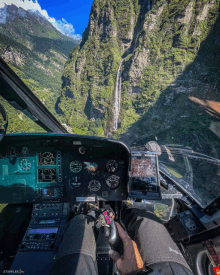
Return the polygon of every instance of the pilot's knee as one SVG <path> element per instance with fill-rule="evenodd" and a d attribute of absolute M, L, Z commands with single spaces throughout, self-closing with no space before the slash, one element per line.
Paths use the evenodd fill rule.
<path fill-rule="evenodd" d="M 71 228 L 72 227 L 89 227 L 87 226 L 91 227 L 94 227 L 95 223 L 94 224 L 94 219 L 90 216 L 82 214 L 78 214 L 80 215 L 76 215 L 69 223 Z"/>
<path fill-rule="evenodd" d="M 76 215 L 72 220 L 84 220 L 90 217 L 87 217 L 89 216 L 82 214 L 78 214 L 80 215 Z"/>

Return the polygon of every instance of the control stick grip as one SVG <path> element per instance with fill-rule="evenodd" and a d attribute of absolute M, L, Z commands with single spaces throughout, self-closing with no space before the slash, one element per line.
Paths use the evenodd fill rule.
<path fill-rule="evenodd" d="M 109 243 L 111 247 L 111 249 L 112 249 L 116 251 L 121 255 L 123 255 L 123 243 L 120 237 L 115 223 L 113 219 L 110 224 L 110 230 Z"/>

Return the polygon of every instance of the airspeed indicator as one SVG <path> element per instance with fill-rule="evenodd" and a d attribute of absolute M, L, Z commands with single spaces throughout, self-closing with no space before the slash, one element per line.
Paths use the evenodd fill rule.
<path fill-rule="evenodd" d="M 76 160 L 74 162 L 73 160 L 70 164 L 70 170 L 75 173 L 79 173 L 82 169 L 82 163 L 80 161 Z"/>

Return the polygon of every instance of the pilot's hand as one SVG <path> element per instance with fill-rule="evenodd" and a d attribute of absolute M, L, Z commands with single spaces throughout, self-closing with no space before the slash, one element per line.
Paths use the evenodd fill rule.
<path fill-rule="evenodd" d="M 116 224 L 120 238 L 122 239 L 123 245 L 123 256 L 122 256 L 117 252 L 113 250 L 110 250 L 109 253 L 110 256 L 115 263 L 121 275 L 134 275 L 142 269 L 140 265 L 137 262 L 135 251 L 132 240 L 131 239 L 126 233 L 120 225 L 120 224 L 116 222 L 115 224 Z"/>

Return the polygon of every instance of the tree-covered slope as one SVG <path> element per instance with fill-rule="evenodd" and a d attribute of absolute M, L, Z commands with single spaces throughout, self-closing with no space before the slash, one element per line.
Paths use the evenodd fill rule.
<path fill-rule="evenodd" d="M 220 132 L 217 128 L 219 123 L 213 115 L 213 111 L 216 110 L 219 118 L 220 109 L 216 108 L 219 101 L 219 71 L 220 51 L 219 29 L 220 25 L 219 10 L 220 1 L 185 1 L 185 6 L 178 10 L 177 5 L 173 0 L 174 7 L 170 4 L 165 6 L 160 18 L 161 22 L 151 34 L 148 33 L 148 44 L 157 39 L 153 46 L 153 50 L 149 51 L 150 62 L 143 72 L 139 84 L 142 90 L 137 96 L 137 102 L 136 106 L 140 107 L 139 102 L 143 102 L 144 113 L 137 122 L 131 125 L 120 138 L 129 143 L 134 139 L 144 135 L 150 135 L 152 134 L 164 142 L 185 143 L 188 138 L 189 144 L 195 142 L 202 142 L 209 140 L 210 136 L 210 130 L 215 133 L 216 137 L 220 137 Z M 212 103 L 211 107 L 212 111 L 207 112 L 207 107 L 208 103 Z"/>
<path fill-rule="evenodd" d="M 63 117 L 69 125 L 71 125 L 76 133 L 102 135 L 111 129 L 114 91 L 117 72 L 123 53 L 128 50 L 131 45 L 133 38 L 133 29 L 138 19 L 139 11 L 141 7 L 137 1 L 119 1 L 95 0 L 92 6 L 89 24 L 84 33 L 81 45 L 79 45 L 72 51 L 69 59 L 65 66 L 63 77 L 63 87 L 58 111 Z"/>
<path fill-rule="evenodd" d="M 127 133 L 127 139 L 143 134 L 148 130 L 150 125 L 156 129 L 162 125 L 166 128 L 178 118 L 186 116 L 190 117 L 190 105 L 197 106 L 188 99 L 189 95 L 197 95 L 206 99 L 219 92 L 213 92 L 213 87 L 217 88 L 218 63 L 214 61 L 218 48 L 218 33 L 214 33 L 210 43 L 214 43 L 215 47 L 210 45 L 210 49 L 201 50 L 204 41 L 208 41 L 214 26 L 218 29 L 217 20 L 219 13 L 220 0 L 186 0 L 182 1 L 172 0 L 145 1 L 131 0 L 94 0 L 91 11 L 89 24 L 84 33 L 82 43 L 73 49 L 65 66 L 63 77 L 63 89 L 57 105 L 57 110 L 65 122 L 73 127 L 75 133 L 102 135 L 107 135 L 110 131 L 115 138 Z M 122 95 L 118 130 L 113 133 L 114 100 L 117 72 L 122 59 Z M 183 103 L 181 97 L 184 93 L 187 98 Z M 204 52 L 206 56 L 206 67 L 202 56 Z M 195 64 L 192 70 L 188 69 L 191 63 Z M 205 89 L 207 93 L 202 93 L 200 89 Z M 211 58 L 214 65 L 209 66 Z M 173 111 L 168 110 L 172 104 Z M 126 135 L 120 136 L 126 139 Z"/>

